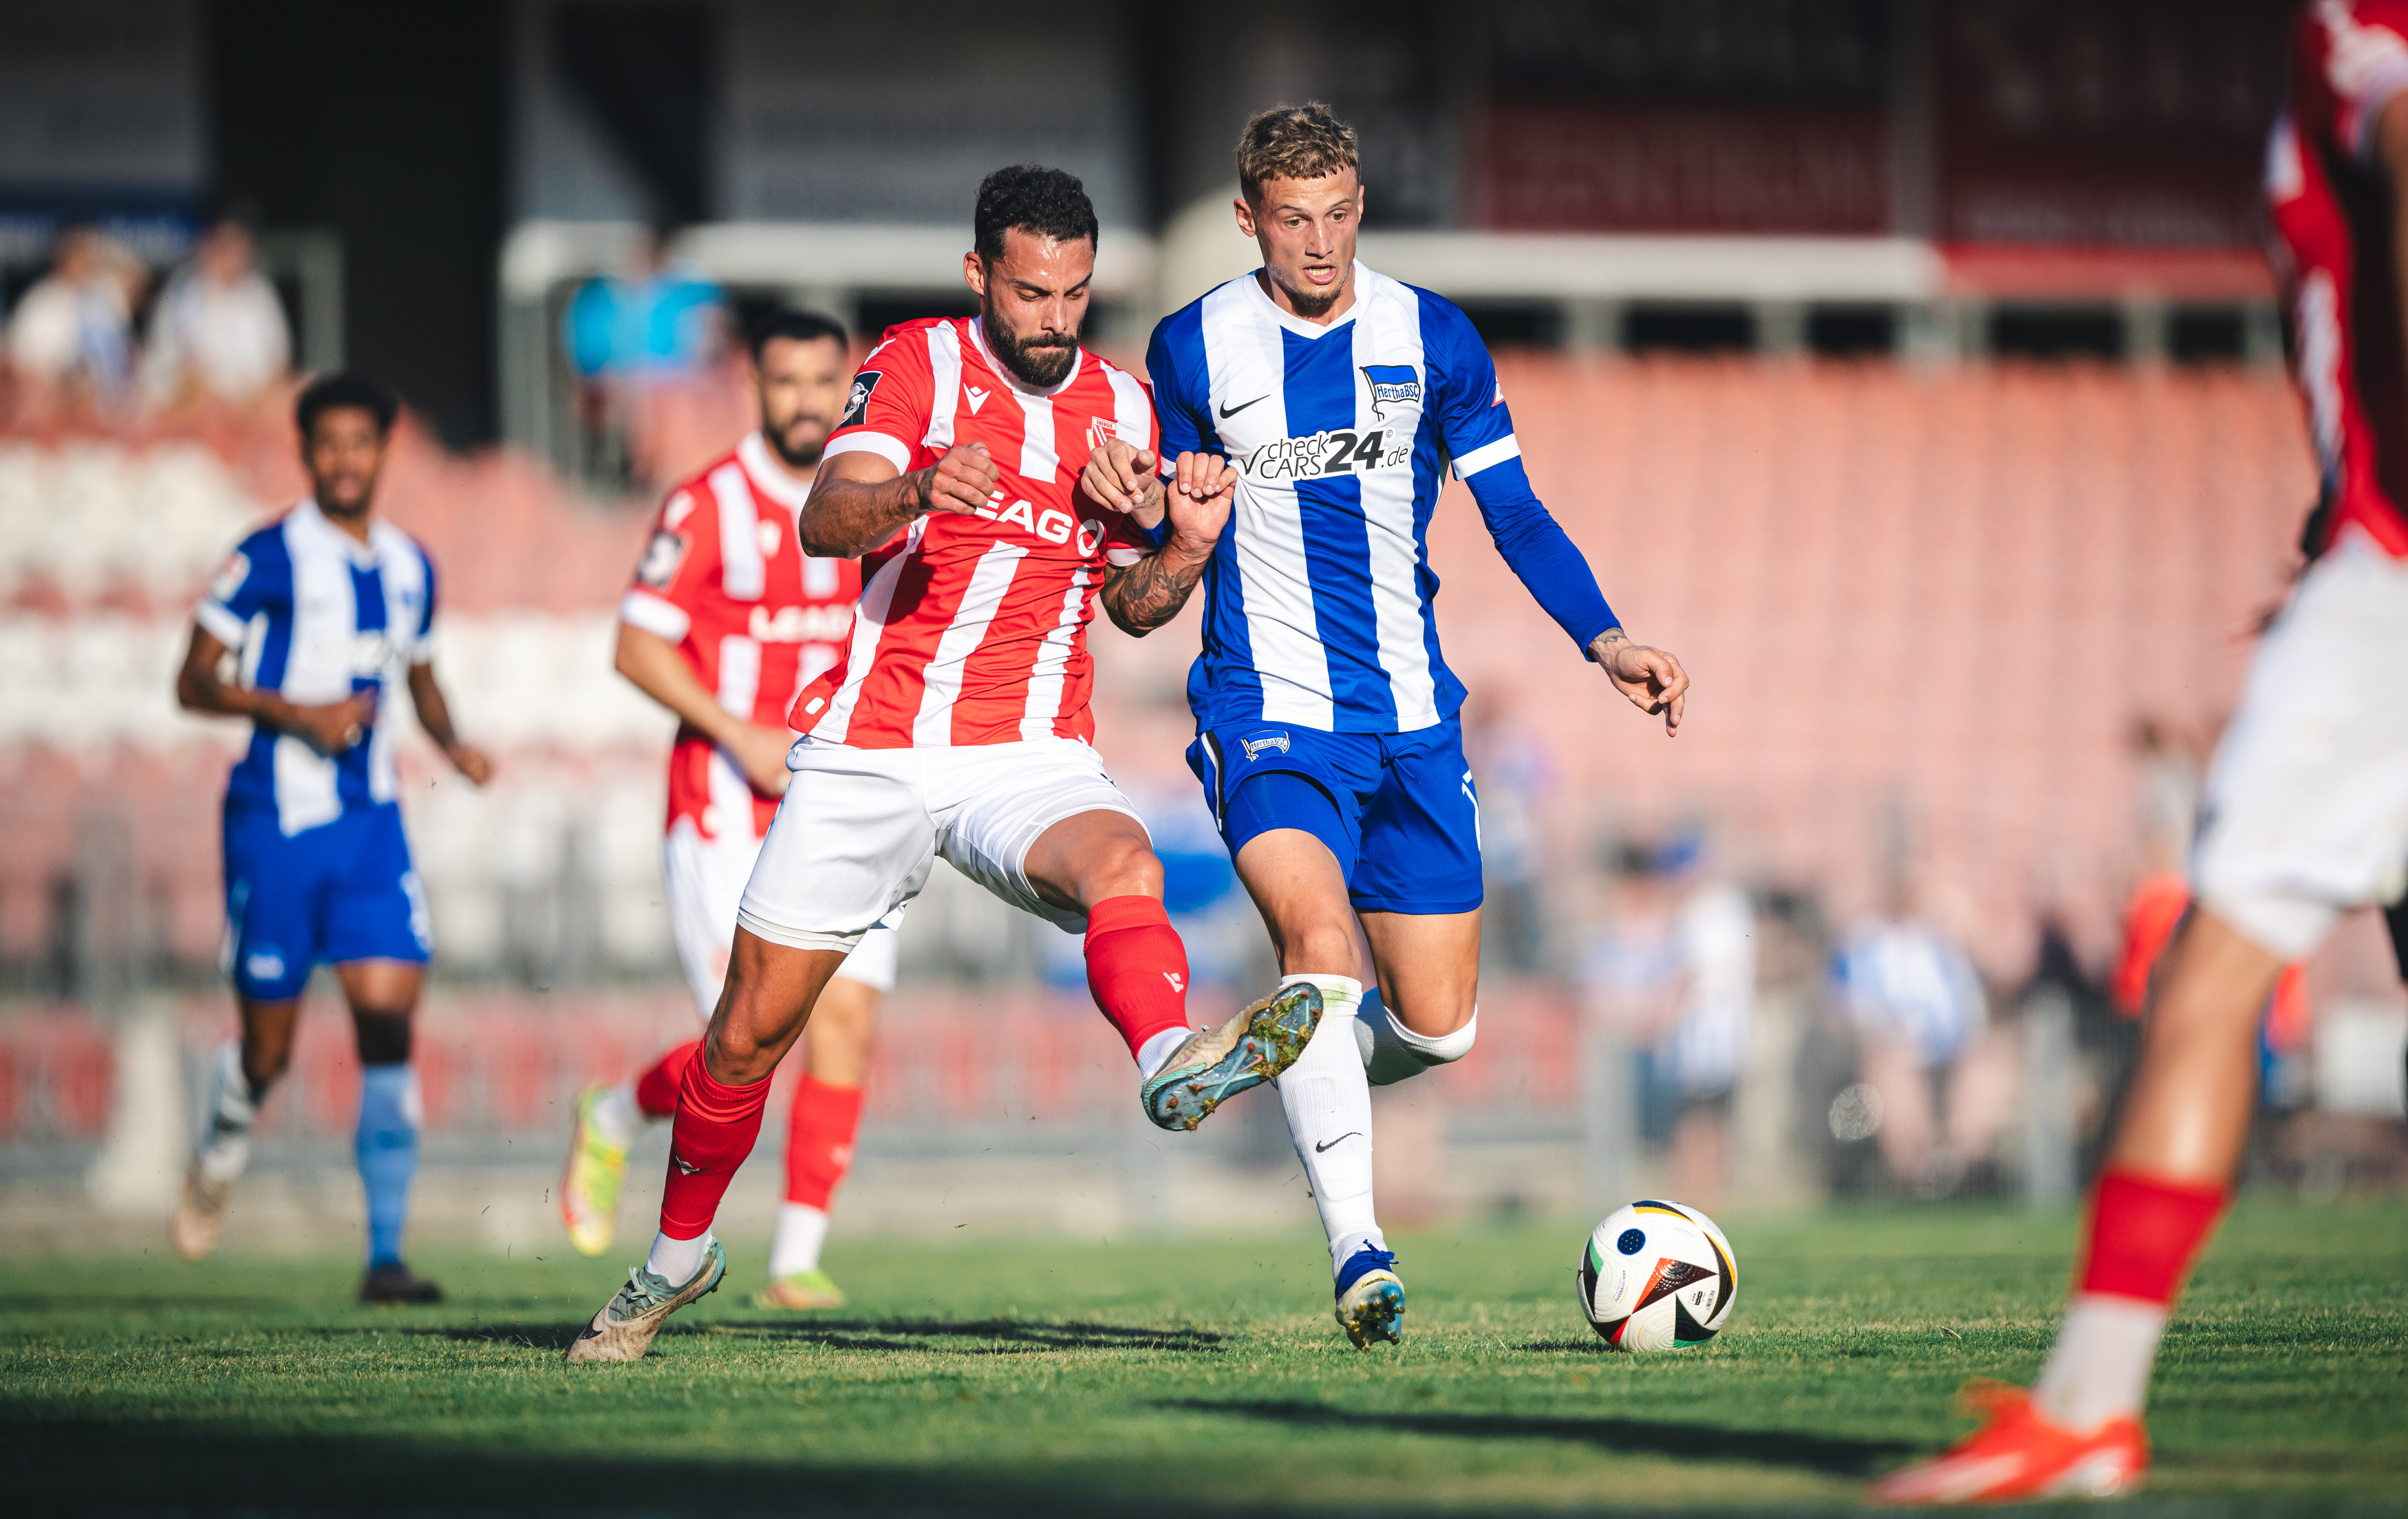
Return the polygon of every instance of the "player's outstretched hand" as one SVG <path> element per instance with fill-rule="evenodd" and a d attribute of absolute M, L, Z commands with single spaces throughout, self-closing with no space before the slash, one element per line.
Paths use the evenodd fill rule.
<path fill-rule="evenodd" d="M 1690 679 L 1675 656 L 1665 651 L 1630 642 L 1618 629 L 1612 629 L 1590 647 L 1593 656 L 1618 690 L 1644 712 L 1663 715 L 1668 738 L 1676 735 L 1683 715 Z"/>
<path fill-rule="evenodd" d="M 1134 516 L 1149 529 L 1160 521 L 1161 504 L 1155 475 L 1160 460 L 1153 451 L 1135 447 L 1118 437 L 1108 437 L 1092 451 L 1080 479 L 1083 492 L 1105 507 Z"/>
<path fill-rule="evenodd" d="M 461 774 L 478 787 L 485 785 L 492 776 L 494 767 L 491 758 L 478 747 L 456 740 L 444 748 L 446 755 Z"/>
<path fill-rule="evenodd" d="M 1211 453 L 1183 452 L 1177 459 L 1166 503 L 1173 536 L 1192 554 L 1209 553 L 1218 541 L 1230 512 L 1240 471 L 1230 460 Z"/>
<path fill-rule="evenodd" d="M 795 735 L 784 728 L 752 723 L 739 723 L 730 740 L 724 744 L 755 791 L 768 796 L 782 796 L 792 779 L 785 761 L 795 742 Z"/>
<path fill-rule="evenodd" d="M 924 495 L 926 510 L 971 514 L 986 504 L 999 482 L 1000 472 L 982 442 L 954 446 L 935 466 L 929 466 Z"/>
<path fill-rule="evenodd" d="M 376 711 L 376 701 L 372 693 L 360 693 L 340 701 L 320 705 L 295 705 L 291 708 L 288 722 L 289 728 L 323 755 L 340 755 L 362 741 Z"/>

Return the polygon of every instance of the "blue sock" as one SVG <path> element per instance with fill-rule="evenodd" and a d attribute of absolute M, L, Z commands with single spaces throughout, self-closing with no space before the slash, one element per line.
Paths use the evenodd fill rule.
<path fill-rule="evenodd" d="M 355 1156 L 366 1195 L 369 1243 L 368 1263 L 371 1268 L 401 1262 L 410 1187 L 419 1160 L 419 1094 L 414 1069 L 405 1063 L 365 1067 L 360 1114 L 355 1138 Z"/>

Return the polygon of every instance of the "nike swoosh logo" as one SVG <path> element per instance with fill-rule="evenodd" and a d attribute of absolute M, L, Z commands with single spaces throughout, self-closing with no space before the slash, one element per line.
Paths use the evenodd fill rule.
<path fill-rule="evenodd" d="M 1219 414 L 1222 420 L 1226 420 L 1268 397 L 1267 394 L 1234 408 L 1225 402 L 1220 405 Z"/>
<path fill-rule="evenodd" d="M 1332 1139 L 1315 1144 L 1314 1149 L 1316 1154 L 1323 1153 L 1346 1139 L 1360 1136 L 1360 1131 L 1350 1131 Z"/>

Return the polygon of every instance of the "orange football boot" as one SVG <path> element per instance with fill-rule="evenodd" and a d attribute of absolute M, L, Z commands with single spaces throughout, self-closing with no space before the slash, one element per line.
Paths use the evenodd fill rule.
<path fill-rule="evenodd" d="M 2089 1434 L 2078 1434 L 2047 1422 L 2033 1407 L 2026 1388 L 1978 1378 L 1964 1387 L 1958 1400 L 1971 1413 L 1987 1416 L 1983 1426 L 1942 1455 L 1883 1478 L 1872 1486 L 1870 1501 L 1886 1506 L 1953 1505 L 2052 1498 L 2106 1498 L 2129 1493 L 2139 1487 L 2148 1465 L 2147 1440 L 2138 1418 L 2114 1418 Z"/>

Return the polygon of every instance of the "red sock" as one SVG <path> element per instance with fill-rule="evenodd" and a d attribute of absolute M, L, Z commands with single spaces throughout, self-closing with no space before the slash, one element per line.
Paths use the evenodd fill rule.
<path fill-rule="evenodd" d="M 1098 1007 L 1122 1035 L 1134 1057 L 1149 1039 L 1164 1030 L 1187 1027 L 1185 1002 L 1189 967 L 1182 944 L 1159 899 L 1135 895 L 1104 899 L 1091 908 L 1084 946 L 1090 989 Z"/>
<path fill-rule="evenodd" d="M 863 1103 L 863 1089 L 828 1084 L 807 1073 L 796 1088 L 793 1101 L 786 1151 L 786 1201 L 826 1211 L 853 1161 Z"/>
<path fill-rule="evenodd" d="M 638 1077 L 635 1086 L 635 1100 L 639 1110 L 646 1117 L 657 1120 L 672 1116 L 676 1111 L 679 1093 L 689 1063 L 700 1048 L 699 1041 L 688 1041 L 670 1050 Z"/>
<path fill-rule="evenodd" d="M 661 1211 L 660 1230 L 672 1239 L 692 1240 L 707 1232 L 734 1174 L 756 1143 L 772 1082 L 768 1078 L 743 1087 L 723 1084 L 710 1074 L 706 1061 L 698 1056 L 690 1061 L 678 1099 Z"/>
<path fill-rule="evenodd" d="M 2078 1289 L 2081 1293 L 2116 1296 L 2170 1307 L 2187 1270 L 2232 1195 L 2229 1185 L 2165 1181 L 2117 1168 L 2102 1172 L 2094 1197 L 2088 1236 Z"/>

